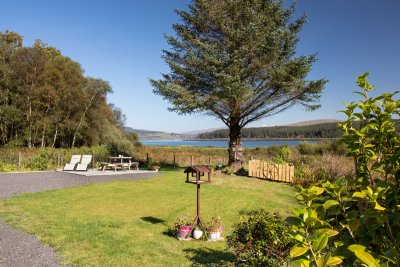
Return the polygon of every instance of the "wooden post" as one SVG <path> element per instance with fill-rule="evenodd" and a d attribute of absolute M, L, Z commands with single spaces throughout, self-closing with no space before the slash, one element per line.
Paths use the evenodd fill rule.
<path fill-rule="evenodd" d="M 200 184 L 197 184 L 197 217 L 200 218 Z M 200 179 L 200 177 L 197 178 Z M 199 177 L 199 174 L 198 175 Z"/>
<path fill-rule="evenodd" d="M 57 169 L 59 169 L 60 165 L 60 155 L 61 154 L 57 153 Z"/>
<path fill-rule="evenodd" d="M 94 170 L 95 156 L 93 153 L 92 160 L 92 170 Z"/>
<path fill-rule="evenodd" d="M 191 166 L 193 166 L 193 155 L 191 155 Z"/>
<path fill-rule="evenodd" d="M 211 156 L 209 156 L 208 165 L 210 168 L 211 164 Z"/>
<path fill-rule="evenodd" d="M 146 153 L 146 162 L 148 165 L 149 161 L 149 153 Z"/>
<path fill-rule="evenodd" d="M 21 164 L 22 156 L 20 151 L 18 154 L 18 165 L 17 169 L 18 167 L 18 172 L 22 171 L 21 170 Z"/>
<path fill-rule="evenodd" d="M 174 152 L 173 157 L 173 167 L 176 167 L 176 156 Z"/>

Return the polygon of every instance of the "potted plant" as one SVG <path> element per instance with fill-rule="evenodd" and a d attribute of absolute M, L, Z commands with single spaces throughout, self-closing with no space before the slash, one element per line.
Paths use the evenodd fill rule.
<path fill-rule="evenodd" d="M 156 165 L 155 166 L 151 166 L 150 170 L 151 169 L 153 171 L 159 172 L 158 171 L 160 167 Z"/>
<path fill-rule="evenodd" d="M 201 228 L 196 227 L 193 232 L 193 238 L 198 240 L 199 239 L 202 237 L 204 232 L 200 229 Z"/>
<path fill-rule="evenodd" d="M 177 217 L 177 218 L 174 222 L 172 231 L 173 230 L 178 239 L 184 239 L 189 238 L 189 234 L 192 228 L 192 224 L 193 222 L 188 216 L 184 215 Z"/>
<path fill-rule="evenodd" d="M 209 235 L 209 239 L 212 240 L 217 240 L 221 239 L 221 234 L 223 233 L 224 227 L 224 226 L 220 217 L 218 216 L 213 216 L 209 221 L 207 224 L 207 228 Z"/>
<path fill-rule="evenodd" d="M 149 169 L 154 171 L 158 171 L 160 167 L 160 162 L 157 160 L 155 160 L 149 159 L 148 165 L 147 163 Z"/>

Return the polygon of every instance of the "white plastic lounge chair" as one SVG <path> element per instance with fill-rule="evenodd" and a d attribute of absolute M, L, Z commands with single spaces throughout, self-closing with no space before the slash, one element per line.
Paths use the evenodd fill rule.
<path fill-rule="evenodd" d="M 81 159 L 81 155 L 72 155 L 70 163 L 65 164 L 64 169 L 62 170 L 67 171 L 71 171 L 75 170 L 76 166 L 80 161 Z"/>
<path fill-rule="evenodd" d="M 87 171 L 88 167 L 88 166 L 91 162 L 92 158 L 92 155 L 83 155 L 82 158 L 81 162 L 77 164 L 76 169 L 78 171 Z"/>

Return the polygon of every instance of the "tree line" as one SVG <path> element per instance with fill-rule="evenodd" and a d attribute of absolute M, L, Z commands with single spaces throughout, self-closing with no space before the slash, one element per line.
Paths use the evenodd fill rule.
<path fill-rule="evenodd" d="M 284 126 L 264 127 L 244 128 L 242 132 L 242 138 L 255 139 L 282 138 L 339 138 L 342 134 L 337 127 L 337 123 L 324 123 L 320 124 L 304 126 Z M 211 139 L 228 138 L 230 132 L 226 129 L 223 129 L 199 134 L 198 138 L 203 139 Z"/>
<path fill-rule="evenodd" d="M 338 127 L 338 123 L 323 123 L 319 124 L 303 126 L 282 126 L 264 127 L 244 128 L 242 132 L 242 138 L 251 139 L 285 138 L 343 138 L 343 133 Z M 229 129 L 221 129 L 210 132 L 200 133 L 197 138 L 202 139 L 224 139 L 229 138 Z M 400 130 L 400 120 L 394 120 L 396 131 L 399 132 Z M 359 127 L 359 123 L 355 123 L 355 127 Z"/>
<path fill-rule="evenodd" d="M 129 146 L 129 143 L 136 142 L 138 137 L 133 133 L 124 133 L 123 128 L 125 121 L 125 116 L 120 109 L 112 104 L 108 104 L 106 100 L 107 94 L 111 93 L 112 89 L 109 83 L 101 79 L 85 76 L 82 68 L 79 63 L 62 54 L 58 49 L 50 46 L 37 39 L 31 47 L 23 46 L 23 37 L 16 32 L 6 31 L 0 33 L 0 146 L 11 145 L 20 145 L 30 147 L 73 147 L 77 146 L 119 143 L 120 146 Z"/>

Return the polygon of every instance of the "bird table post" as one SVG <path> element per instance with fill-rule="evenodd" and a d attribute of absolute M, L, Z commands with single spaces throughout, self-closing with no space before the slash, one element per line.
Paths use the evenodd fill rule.
<path fill-rule="evenodd" d="M 186 173 L 186 183 L 190 183 L 198 185 L 197 186 L 197 205 L 196 216 L 193 223 L 192 228 L 188 234 L 188 236 L 190 236 L 195 226 L 199 225 L 202 227 L 204 227 L 203 221 L 200 214 L 200 188 L 201 184 L 211 183 L 211 171 L 208 167 L 204 166 L 192 166 L 185 169 L 184 173 Z M 205 179 L 205 173 L 207 173 L 207 179 Z"/>

